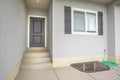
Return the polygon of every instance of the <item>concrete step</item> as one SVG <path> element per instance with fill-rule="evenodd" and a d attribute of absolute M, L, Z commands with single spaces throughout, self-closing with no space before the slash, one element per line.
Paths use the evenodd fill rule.
<path fill-rule="evenodd" d="M 48 56 L 48 58 L 29 58 L 31 59 L 27 58 L 23 58 L 22 63 L 23 64 L 36 64 L 43 63 L 47 63 L 51 62 L 51 60 Z"/>
<path fill-rule="evenodd" d="M 52 68 L 52 63 L 45 63 L 41 64 L 35 64 L 37 65 L 33 64 L 35 65 L 31 64 L 25 64 L 20 66 L 20 69 L 24 70 L 35 69 L 43 69 Z"/>
<path fill-rule="evenodd" d="M 50 54 L 47 52 L 27 52 L 24 54 L 42 54 L 47 53 Z"/>
<path fill-rule="evenodd" d="M 23 58 L 40 58 L 49 57 L 49 53 L 47 52 L 42 53 L 44 52 L 32 52 L 30 53 L 25 53 L 23 56 Z"/>
<path fill-rule="evenodd" d="M 28 48 L 27 51 L 28 52 L 36 52 L 47 51 L 47 49 L 43 47 L 44 48 L 40 47 L 30 47 L 32 48 Z"/>

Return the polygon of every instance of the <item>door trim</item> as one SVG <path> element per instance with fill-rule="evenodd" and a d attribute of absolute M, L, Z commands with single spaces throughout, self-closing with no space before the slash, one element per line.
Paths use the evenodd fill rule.
<path fill-rule="evenodd" d="M 27 47 L 30 48 L 30 17 L 40 18 L 44 18 L 45 20 L 45 47 L 47 47 L 47 17 L 45 16 L 40 16 L 32 15 L 28 15 L 28 22 L 27 35 Z"/>

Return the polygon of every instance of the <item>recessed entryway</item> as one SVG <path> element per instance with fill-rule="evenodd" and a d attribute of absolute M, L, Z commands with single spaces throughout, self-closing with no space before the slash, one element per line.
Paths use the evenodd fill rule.
<path fill-rule="evenodd" d="M 28 28 L 28 48 L 31 47 L 46 47 L 46 17 L 36 16 L 29 16 L 28 19 L 28 25 L 29 23 Z"/>

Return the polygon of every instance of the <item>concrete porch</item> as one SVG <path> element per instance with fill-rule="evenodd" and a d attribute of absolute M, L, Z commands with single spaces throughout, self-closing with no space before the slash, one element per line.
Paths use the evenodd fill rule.
<path fill-rule="evenodd" d="M 20 71 L 16 79 L 17 80 L 120 80 L 120 74 L 119 74 L 113 70 L 112 69 L 107 71 L 98 72 L 94 73 L 84 73 L 77 70 L 71 67 L 62 67 L 61 68 L 57 68 L 51 69 L 53 68 L 49 69 L 35 70 L 30 69 L 32 70 L 20 70 Z"/>

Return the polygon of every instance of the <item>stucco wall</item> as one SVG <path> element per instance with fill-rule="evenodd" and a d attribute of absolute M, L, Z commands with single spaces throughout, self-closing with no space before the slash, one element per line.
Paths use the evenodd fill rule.
<path fill-rule="evenodd" d="M 108 35 L 107 38 L 108 36 L 107 42 L 108 46 L 108 50 L 107 48 L 109 56 L 115 56 L 115 15 L 114 11 L 115 13 L 115 8 L 113 2 L 111 5 L 110 3 L 107 7 L 107 11 L 108 15 L 107 14 L 108 24 Z"/>
<path fill-rule="evenodd" d="M 67 0 L 54 0 L 53 15 L 54 13 L 53 22 L 54 22 L 53 29 L 53 57 L 56 58 L 65 57 L 69 57 L 82 56 L 103 55 L 103 54 L 104 49 L 107 49 L 107 14 L 106 16 L 107 11 L 107 7 L 105 5 L 97 3 L 91 2 L 87 1 L 89 2 L 84 1 L 74 0 L 75 1 Z M 65 34 L 64 31 L 64 6 L 69 6 L 85 9 L 98 11 L 102 11 L 104 15 L 103 16 L 104 28 L 103 26 L 104 30 L 104 34 L 103 36 L 95 35 L 79 35 L 81 34 L 76 35 L 72 34 Z"/>
<path fill-rule="evenodd" d="M 119 37 L 120 33 L 120 21 L 119 23 L 120 19 L 120 1 L 119 0 L 115 0 L 114 2 L 108 5 L 108 12 L 107 10 L 108 16 L 108 41 L 107 39 L 108 43 L 108 53 L 109 55 L 114 57 L 115 56 L 120 56 L 120 41 L 119 43 L 120 39 L 120 35 Z"/>
<path fill-rule="evenodd" d="M 46 16 L 47 18 L 48 14 L 47 10 L 35 9 L 28 9 L 28 15 L 32 15 L 41 16 Z"/>
<path fill-rule="evenodd" d="M 27 30 L 26 23 L 26 7 L 24 1 L 25 0 L 0 0 L 0 80 L 4 80 L 3 79 L 18 63 L 21 59 L 26 47 L 26 28 Z"/>
<path fill-rule="evenodd" d="M 116 56 L 120 56 L 120 5 L 116 5 L 115 8 L 115 38 L 116 52 Z"/>
<path fill-rule="evenodd" d="M 47 33 L 48 37 L 47 36 L 48 40 L 47 38 L 48 45 L 47 43 L 48 46 L 47 46 L 51 56 L 52 58 L 53 48 L 53 2 L 52 0 L 49 6 L 48 15 L 48 35 Z"/>

